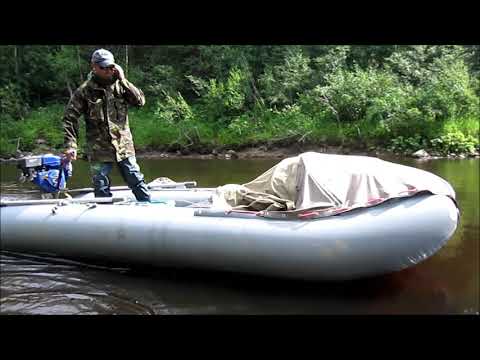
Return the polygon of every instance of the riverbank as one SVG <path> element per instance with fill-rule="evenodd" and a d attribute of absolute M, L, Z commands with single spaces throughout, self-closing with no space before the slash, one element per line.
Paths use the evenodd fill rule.
<path fill-rule="evenodd" d="M 152 151 L 148 152 L 141 152 L 137 153 L 137 158 L 146 158 L 150 159 L 163 158 L 168 158 L 177 159 L 181 158 L 192 159 L 255 159 L 281 159 L 298 155 L 298 154 L 311 151 L 316 152 L 330 154 L 355 155 L 372 156 L 380 156 L 385 155 L 394 156 L 396 155 L 385 151 L 374 151 L 356 150 L 342 147 L 326 146 L 285 147 L 275 147 L 260 146 L 256 147 L 249 147 L 239 150 L 227 150 L 218 152 L 214 150 L 212 153 L 202 154 L 195 152 L 182 153 L 181 151 L 171 152 Z"/>
<path fill-rule="evenodd" d="M 480 152 L 464 154 L 449 154 L 445 156 L 432 155 L 423 150 L 408 154 L 397 153 L 383 149 L 357 149 L 348 147 L 336 146 L 322 146 L 318 145 L 285 147 L 273 146 L 271 147 L 263 145 L 255 147 L 248 147 L 237 150 L 229 149 L 205 153 L 182 151 L 144 151 L 138 150 L 136 156 L 139 159 L 223 159 L 227 160 L 246 159 L 282 159 L 298 155 L 302 153 L 311 151 L 321 153 L 330 154 L 349 155 L 368 156 L 384 158 L 403 158 L 407 157 L 416 158 L 422 161 L 440 159 L 455 159 L 480 158 Z M 58 150 L 42 146 L 29 152 L 17 152 L 16 157 L 0 158 L 0 162 L 4 163 L 15 162 L 19 159 L 28 156 L 42 155 L 48 153 L 59 154 Z"/>
<path fill-rule="evenodd" d="M 423 150 L 418 151 L 409 155 L 397 153 L 382 149 L 363 150 L 332 146 L 309 146 L 298 148 L 275 147 L 269 148 L 262 146 L 258 147 L 251 147 L 236 151 L 230 150 L 205 154 L 195 153 L 170 152 L 154 151 L 137 153 L 137 158 L 156 159 L 160 158 L 177 159 L 185 158 L 186 159 L 224 159 L 228 160 L 241 159 L 283 159 L 289 157 L 296 156 L 302 153 L 311 151 L 315 152 L 328 154 L 349 155 L 394 158 L 402 158 L 409 157 L 421 160 L 452 159 L 480 158 L 480 152 L 465 154 L 449 154 L 445 156 L 431 155 L 427 152 Z"/>
<path fill-rule="evenodd" d="M 477 117 L 454 118 L 433 124 L 425 120 L 419 129 L 406 127 L 401 131 L 394 131 L 381 122 L 367 120 L 351 123 L 340 123 L 304 113 L 297 107 L 280 112 L 264 111 L 258 115 L 246 113 L 229 124 L 220 126 L 206 120 L 200 116 L 179 121 L 170 121 L 158 116 L 153 108 L 132 109 L 130 123 L 138 157 L 159 158 L 221 158 L 228 159 L 269 158 L 283 158 L 308 151 L 337 154 L 350 154 L 376 156 L 383 153 L 393 156 L 411 156 L 421 158 L 464 158 L 477 156 L 480 151 L 479 135 L 479 122 Z M 0 157 L 4 159 L 18 158 L 28 154 L 58 153 L 62 151 L 63 141 L 62 119 L 64 108 L 59 104 L 54 104 L 31 112 L 28 117 L 20 121 L 2 121 L 0 135 Z M 85 134 L 85 123 L 81 120 L 79 132 L 79 157 L 86 153 Z"/>

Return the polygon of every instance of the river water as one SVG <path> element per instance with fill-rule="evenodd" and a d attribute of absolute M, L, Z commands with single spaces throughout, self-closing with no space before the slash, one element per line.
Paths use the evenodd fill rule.
<path fill-rule="evenodd" d="M 445 159 L 420 162 L 412 159 L 395 159 L 396 162 L 430 171 L 444 178 L 454 186 L 461 209 L 461 221 L 454 235 L 446 245 L 432 257 L 412 268 L 380 277 L 344 282 L 330 283 L 291 281 L 206 271 L 129 267 L 79 262 L 69 259 L 51 258 L 0 251 L 0 314 L 265 314 L 479 314 L 479 173 L 480 159 L 457 160 Z M 148 182 L 163 175 L 177 181 L 196 180 L 199 187 L 212 187 L 226 184 L 247 182 L 277 163 L 280 160 L 215 160 L 165 159 L 159 160 L 137 159 Z M 18 173 L 14 165 L 0 164 L 2 198 L 16 199 L 31 198 L 32 184 L 16 184 Z M 74 175 L 69 184 L 69 188 L 90 187 L 87 163 L 81 160 L 74 162 Z M 115 169 L 112 175 L 113 185 L 123 185 L 119 174 Z"/>

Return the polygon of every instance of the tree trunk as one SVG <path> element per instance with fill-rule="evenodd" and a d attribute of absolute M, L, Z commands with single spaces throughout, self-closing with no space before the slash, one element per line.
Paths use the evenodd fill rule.
<path fill-rule="evenodd" d="M 15 73 L 17 81 L 20 79 L 18 79 L 19 75 L 18 57 L 18 52 L 17 45 L 14 45 L 14 55 L 15 69 Z"/>
<path fill-rule="evenodd" d="M 66 85 L 69 92 L 70 98 L 74 95 L 73 94 L 72 88 L 70 84 L 70 82 L 67 78 L 66 83 Z"/>
<path fill-rule="evenodd" d="M 252 87 L 253 91 L 253 95 L 255 99 L 263 105 L 264 105 L 264 101 L 255 85 L 255 81 L 253 77 L 251 77 L 250 80 Z"/>
<path fill-rule="evenodd" d="M 77 44 L 76 48 L 77 56 L 77 63 L 79 75 L 80 85 L 83 81 L 82 71 L 81 69 L 80 52 L 79 46 Z"/>
<path fill-rule="evenodd" d="M 128 45 L 125 45 L 125 76 L 128 77 L 128 59 L 129 61 L 128 54 Z"/>

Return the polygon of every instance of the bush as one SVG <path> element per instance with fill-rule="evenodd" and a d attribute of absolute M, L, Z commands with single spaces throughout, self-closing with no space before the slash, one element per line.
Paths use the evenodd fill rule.
<path fill-rule="evenodd" d="M 148 109 L 140 109 L 135 111 L 135 115 L 131 117 L 132 134 L 134 134 L 136 147 L 140 149 L 146 149 L 153 148 L 158 149 L 173 150 L 189 148 L 198 149 L 202 143 L 209 143 L 214 137 L 213 130 L 209 124 L 200 122 L 197 115 L 198 111 L 191 107 L 179 92 L 175 97 L 166 94 L 165 101 L 158 100 L 153 110 L 153 117 Z"/>
<path fill-rule="evenodd" d="M 218 139 L 222 145 L 245 145 L 266 144 L 282 146 L 287 146 L 298 142 L 303 143 L 311 141 L 318 132 L 315 121 L 308 115 L 301 112 L 300 106 L 296 105 L 287 106 L 282 109 L 271 109 L 259 107 L 254 111 L 247 113 L 233 119 L 229 126 L 221 129 L 218 134 Z"/>
<path fill-rule="evenodd" d="M 408 153 L 412 153 L 421 149 L 427 148 L 429 143 L 427 139 L 423 138 L 419 135 L 416 135 L 411 137 L 407 137 L 399 136 L 391 140 L 390 147 L 389 145 L 388 150 L 397 153 L 407 154 Z"/>
<path fill-rule="evenodd" d="M 431 148 L 442 154 L 457 153 L 470 154 L 476 150 L 479 150 L 479 128 L 480 126 L 478 118 L 462 118 L 458 119 L 446 121 L 436 136 L 431 139 Z"/>
<path fill-rule="evenodd" d="M 150 70 L 143 71 L 136 67 L 132 67 L 130 71 L 129 77 L 132 82 L 141 88 L 142 88 L 147 98 L 156 98 L 174 94 L 182 87 L 182 81 L 175 68 L 169 65 L 154 65 Z"/>
<path fill-rule="evenodd" d="M 305 88 L 309 88 L 312 76 L 312 70 L 309 65 L 310 59 L 304 55 L 301 49 L 295 48 L 288 51 L 283 64 L 267 67 L 264 73 L 260 76 L 259 80 L 260 90 L 269 104 L 271 106 L 280 108 L 286 105 L 291 105 L 297 100 L 298 94 L 302 92 Z"/>
<path fill-rule="evenodd" d="M 316 77 L 314 78 L 315 85 L 325 85 L 326 79 L 329 74 L 334 73 L 342 69 L 347 69 L 347 57 L 350 50 L 350 46 L 332 46 L 321 56 L 314 57 L 312 66 L 313 70 L 312 76 Z"/>
<path fill-rule="evenodd" d="M 383 121 L 390 121 L 407 108 L 410 101 L 411 89 L 401 85 L 395 76 L 383 70 L 371 69 L 363 70 L 357 67 L 352 71 L 341 69 L 326 76 L 327 84 L 323 86 L 318 86 L 302 95 L 300 101 L 302 105 L 308 112 L 323 113 L 332 119 L 344 122 L 352 122 L 364 120 Z"/>
<path fill-rule="evenodd" d="M 179 92 L 173 97 L 167 94 L 164 101 L 157 100 L 156 105 L 153 111 L 154 116 L 159 119 L 170 123 L 173 125 L 178 122 L 184 120 L 189 120 L 193 117 L 193 113 L 191 108 Z"/>
<path fill-rule="evenodd" d="M 471 115 L 479 116 L 479 100 L 474 91 L 468 70 L 463 61 L 458 61 L 452 64 L 440 64 L 438 72 L 434 74 L 418 89 L 416 105 L 421 111 L 425 117 L 438 121 L 442 121 L 451 118 L 458 118 Z"/>
<path fill-rule="evenodd" d="M 224 82 L 211 79 L 205 86 L 205 91 L 200 101 L 199 108 L 202 117 L 205 122 L 221 126 L 224 125 L 228 126 L 232 119 L 240 115 L 244 109 L 246 94 L 248 86 L 247 81 L 247 75 L 244 71 L 234 68 L 230 70 L 227 80 Z"/>
<path fill-rule="evenodd" d="M 24 120 L 18 121 L 8 120 L 2 123 L 2 130 L 0 134 L 1 153 L 5 155 L 12 155 L 19 138 L 19 150 L 24 151 L 31 151 L 35 150 L 37 146 L 36 141 L 41 138 L 46 141 L 46 146 L 54 150 L 61 150 L 63 143 L 63 131 L 62 122 L 64 106 L 59 104 L 46 107 L 41 107 L 29 113 Z M 80 126 L 79 153 L 82 153 L 85 145 L 84 125 L 81 119 Z"/>
<path fill-rule="evenodd" d="M 135 116 L 130 116 L 130 125 L 136 149 L 139 150 L 161 150 L 166 148 L 172 139 L 176 137 L 177 131 L 176 126 L 166 121 L 152 117 L 140 110 L 135 112 Z"/>
<path fill-rule="evenodd" d="M 457 132 L 448 133 L 437 138 L 432 139 L 430 142 L 433 150 L 444 155 L 451 154 L 471 154 L 479 149 L 479 139 L 469 135 L 465 136 L 461 131 L 455 131 Z"/>
<path fill-rule="evenodd" d="M 432 76 L 438 73 L 443 68 L 448 67 L 464 57 L 464 47 L 453 45 L 440 46 L 436 45 L 415 45 L 413 46 L 404 46 L 400 47 L 387 58 L 385 60 L 385 67 L 395 74 L 399 76 L 401 80 L 416 87 L 420 87 L 431 80 Z"/>
<path fill-rule="evenodd" d="M 418 135 L 411 137 L 406 137 L 400 136 L 392 139 L 388 148 L 391 151 L 404 154 L 410 154 L 421 149 L 425 149 L 431 152 L 443 155 L 454 154 L 471 154 L 479 150 L 480 147 L 478 138 L 470 135 L 465 135 L 458 129 L 432 139 L 428 139 Z"/>
<path fill-rule="evenodd" d="M 29 109 L 27 104 L 24 99 L 21 93 L 19 88 L 15 84 L 9 83 L 5 85 L 0 87 L 0 116 L 4 119 L 8 118 L 17 120 L 19 119 L 23 119 L 27 113 Z"/>

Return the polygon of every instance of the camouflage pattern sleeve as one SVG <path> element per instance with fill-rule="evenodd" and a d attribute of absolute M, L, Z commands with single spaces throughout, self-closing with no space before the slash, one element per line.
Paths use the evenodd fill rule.
<path fill-rule="evenodd" d="M 67 105 L 65 110 L 63 119 L 64 139 L 64 143 L 65 149 L 73 148 L 77 150 L 77 141 L 79 133 L 79 118 L 83 115 L 86 110 L 86 102 L 80 89 L 77 89 L 73 95 L 70 99 Z"/>
<path fill-rule="evenodd" d="M 124 96 L 127 101 L 130 105 L 140 107 L 144 106 L 145 102 L 145 98 L 144 94 L 141 90 L 136 87 L 126 79 L 123 79 L 120 83 L 120 84 L 124 91 Z"/>

